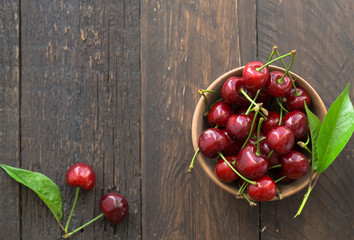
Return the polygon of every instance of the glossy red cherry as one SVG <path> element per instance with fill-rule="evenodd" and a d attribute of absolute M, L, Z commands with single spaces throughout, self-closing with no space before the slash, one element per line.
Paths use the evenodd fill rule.
<path fill-rule="evenodd" d="M 231 116 L 230 116 L 228 120 L 226 125 L 226 129 L 230 136 L 235 139 L 242 140 L 246 139 L 251 129 L 253 119 L 248 115 L 241 115 L 235 114 Z"/>
<path fill-rule="evenodd" d="M 300 95 L 296 97 L 296 93 L 294 88 L 292 88 L 288 95 L 286 97 L 286 108 L 291 111 L 296 110 L 305 111 L 304 104 L 305 101 L 308 107 L 309 107 L 311 103 L 311 99 L 307 92 L 303 89 L 299 87 L 297 87 L 297 91 L 298 91 Z"/>
<path fill-rule="evenodd" d="M 101 209 L 107 220 L 108 221 L 113 224 L 116 224 L 123 220 L 126 215 L 127 215 L 129 210 L 129 206 L 127 200 L 121 194 L 117 193 L 108 193 L 103 196 L 100 200 L 99 204 Z"/>
<path fill-rule="evenodd" d="M 247 94 L 247 95 L 253 98 L 255 93 L 244 85 L 244 81 L 243 78 L 239 77 L 230 77 L 223 85 L 221 89 L 221 95 L 223 99 L 223 101 L 227 103 L 232 105 L 236 105 L 241 107 L 245 107 L 249 105 L 250 104 L 248 100 L 246 98 L 240 91 L 242 88 Z"/>
<path fill-rule="evenodd" d="M 253 145 L 249 144 L 244 147 L 244 148 L 240 150 L 239 154 L 237 155 L 236 168 L 243 176 L 249 179 L 254 179 L 258 178 L 262 176 L 267 172 L 269 165 L 268 161 L 264 157 L 256 155 L 257 147 Z"/>
<path fill-rule="evenodd" d="M 215 173 L 218 179 L 224 182 L 232 182 L 236 180 L 239 176 L 227 165 L 223 159 L 219 159 L 219 160 L 215 167 Z M 235 160 L 236 162 L 236 156 L 226 156 L 225 159 L 232 164 Z"/>
<path fill-rule="evenodd" d="M 268 111 L 268 115 L 267 120 L 264 121 L 261 127 L 261 129 L 264 133 L 268 133 L 271 129 L 279 125 L 280 115 L 279 113 L 271 111 Z"/>
<path fill-rule="evenodd" d="M 308 160 L 305 155 L 300 152 L 293 150 L 292 151 L 287 154 L 286 154 L 281 157 L 281 161 L 282 169 L 284 173 L 288 178 L 293 179 L 297 179 L 302 177 L 306 175 L 309 169 L 309 165 Z"/>
<path fill-rule="evenodd" d="M 300 139 L 305 136 L 307 135 L 308 127 L 308 121 L 307 117 L 303 112 L 296 110 L 288 113 L 283 117 L 282 124 L 292 130 L 293 133 L 296 140 Z"/>
<path fill-rule="evenodd" d="M 277 71 L 271 71 L 269 75 L 269 79 L 266 84 L 266 89 L 268 89 L 269 94 L 274 97 L 283 97 L 287 96 L 292 88 L 292 84 L 291 79 L 287 76 L 284 77 L 282 82 L 280 84 L 279 80 L 280 80 L 284 74 L 284 73 Z"/>
<path fill-rule="evenodd" d="M 200 134 L 198 143 L 200 151 L 202 152 L 202 154 L 209 158 L 213 158 L 217 156 L 219 151 L 221 152 L 227 149 L 229 143 L 228 138 L 223 132 L 222 130 L 214 128 L 210 128 L 205 130 Z"/>
<path fill-rule="evenodd" d="M 294 136 L 292 132 L 288 127 L 282 126 L 277 126 L 272 129 L 267 133 L 266 140 L 270 148 L 281 154 L 285 154 L 289 152 L 290 152 L 294 145 Z"/>
<path fill-rule="evenodd" d="M 91 166 L 87 164 L 83 163 L 76 163 L 68 169 L 67 174 L 66 172 L 65 178 L 67 185 L 74 187 L 79 187 L 85 190 L 90 190 L 94 187 L 96 178 L 95 173 Z"/>
<path fill-rule="evenodd" d="M 269 76 L 269 71 L 267 67 L 264 67 L 259 73 L 256 69 L 261 67 L 265 64 L 259 61 L 254 61 L 249 63 L 244 67 L 244 68 L 243 72 L 244 84 L 249 88 L 256 91 L 264 87 L 268 80 Z"/>
<path fill-rule="evenodd" d="M 227 120 L 230 116 L 234 114 L 234 112 L 231 106 L 226 103 L 222 101 L 214 104 L 210 111 L 208 115 L 208 122 L 210 126 L 210 127 L 214 127 L 217 125 L 220 127 L 225 127 L 226 125 Z"/>
<path fill-rule="evenodd" d="M 230 156 L 237 155 L 242 145 L 243 144 L 239 141 L 230 137 L 226 130 L 227 129 L 221 129 L 223 132 L 228 138 L 229 142 L 228 146 L 226 150 L 222 151 L 222 154 L 225 156 Z"/>
<path fill-rule="evenodd" d="M 247 188 L 247 191 L 249 195 L 253 200 L 262 202 L 263 201 L 267 201 L 271 200 L 275 196 L 277 191 L 276 189 L 276 185 L 272 179 L 267 175 L 265 175 L 260 178 L 256 180 L 256 185 L 249 184 Z"/>

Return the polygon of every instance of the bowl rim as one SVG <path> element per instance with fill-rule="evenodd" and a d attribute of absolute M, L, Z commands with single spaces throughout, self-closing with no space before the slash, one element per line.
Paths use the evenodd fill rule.
<path fill-rule="evenodd" d="M 298 75 L 290 71 L 289 72 L 296 83 L 297 81 L 297 86 L 304 88 L 311 97 L 313 107 L 315 105 L 318 110 L 316 114 L 322 122 L 327 112 L 327 110 L 321 98 L 312 86 L 308 82 Z M 245 198 L 242 196 L 238 196 L 238 188 L 228 183 L 225 183 L 219 180 L 216 176 L 213 169 L 209 165 L 206 161 L 211 161 L 201 154 L 198 154 L 197 157 L 198 162 L 211 180 L 224 190 L 240 198 Z M 197 151 L 198 147 L 198 141 L 201 130 L 198 126 L 198 123 L 203 119 L 204 119 L 203 115 L 206 108 L 203 96 L 201 97 L 198 102 L 195 109 L 192 120 L 191 135 L 192 133 L 192 140 L 194 151 Z M 310 182 L 310 171 L 306 176 L 291 183 L 286 185 L 284 184 L 281 190 L 285 190 L 283 189 L 291 184 L 292 184 L 292 188 L 282 193 L 282 199 L 279 198 L 278 194 L 272 199 L 269 201 L 280 200 L 290 196 L 300 191 L 306 187 Z M 221 87 L 223 83 L 229 78 L 233 76 L 242 76 L 242 71 L 245 66 L 241 66 L 233 69 L 223 74 L 210 84 L 207 90 L 215 89 L 217 86 Z M 284 73 L 287 69 L 272 65 L 268 65 L 269 72 L 274 71 L 279 71 Z M 311 182 L 314 182 L 318 176 L 316 173 L 312 177 Z M 206 96 L 208 99 L 212 97 L 212 93 L 206 93 Z"/>

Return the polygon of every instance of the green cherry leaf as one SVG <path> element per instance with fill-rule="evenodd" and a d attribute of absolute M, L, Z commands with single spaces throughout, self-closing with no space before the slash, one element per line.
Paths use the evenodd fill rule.
<path fill-rule="evenodd" d="M 22 184 L 33 190 L 43 201 L 48 207 L 51 211 L 55 217 L 57 221 L 61 220 L 63 214 L 61 193 L 57 185 L 50 179 L 46 176 L 40 173 L 13 167 L 4 164 L 0 164 L 0 165 L 13 179 Z"/>
<path fill-rule="evenodd" d="M 348 84 L 344 91 L 340 95 L 335 101 L 330 108 L 325 118 L 324 119 L 318 135 L 317 142 L 317 151 L 318 157 L 317 172 L 321 173 L 328 168 L 345 146 L 349 140 L 354 130 L 354 113 L 353 106 L 350 100 L 349 95 L 349 88 L 350 84 Z"/>
<path fill-rule="evenodd" d="M 312 162 L 311 167 L 312 165 L 312 170 L 316 170 L 317 168 L 318 161 L 317 146 L 317 140 L 320 128 L 321 128 L 321 122 L 319 118 L 313 113 L 310 111 L 305 102 L 305 108 L 307 115 L 310 128 L 311 135 L 312 149 Z"/>

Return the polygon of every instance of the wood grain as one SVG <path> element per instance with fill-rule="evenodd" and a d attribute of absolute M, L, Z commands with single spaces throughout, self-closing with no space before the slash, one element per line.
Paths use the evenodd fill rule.
<path fill-rule="evenodd" d="M 349 82 L 353 83 L 352 74 L 354 70 L 353 63 L 354 50 L 353 46 L 354 38 L 354 26 L 353 1 L 299 1 L 295 3 L 288 1 L 274 1 L 259 1 L 257 5 L 258 53 L 261 60 L 265 60 L 268 56 L 273 45 L 278 45 L 280 52 L 284 53 L 296 48 L 297 52 L 293 70 L 313 85 L 322 98 L 328 108 Z M 354 165 L 353 160 L 354 142 L 352 138 L 345 149 L 339 156 L 332 166 L 322 174 L 301 216 L 295 219 L 291 219 L 301 202 L 304 192 L 278 203 L 261 204 L 261 225 L 266 228 L 260 238 L 265 239 L 288 239 L 290 235 L 292 239 L 351 239 L 353 227 L 353 209 L 352 202 L 354 198 L 352 170 Z M 350 94 L 352 99 L 354 95 L 354 86 L 351 86 Z"/>
<path fill-rule="evenodd" d="M 0 163 L 18 167 L 20 166 L 20 126 L 19 122 L 20 118 L 19 111 L 20 89 L 20 80 L 19 76 L 20 68 L 20 57 L 19 53 L 20 49 L 19 32 L 20 21 L 19 8 L 19 4 L 17 0 L 15 1 L 0 1 L 0 93 Z M 20 216 L 21 212 L 20 203 L 20 186 L 1 169 L 0 174 L 0 239 L 18 239 L 21 234 L 21 225 Z"/>
<path fill-rule="evenodd" d="M 151 0 L 141 2 L 141 24 L 142 128 L 143 210 L 143 239 L 258 239 L 258 208 L 249 208 L 248 204 L 223 191 L 208 179 L 196 163 L 195 171 L 190 175 L 185 172 L 193 155 L 191 139 L 191 122 L 194 108 L 200 97 L 197 92 L 197 88 L 205 88 L 222 73 L 256 58 L 255 1 L 171 1 L 163 2 Z M 249 23 L 248 27 L 243 26 L 245 21 Z"/>
<path fill-rule="evenodd" d="M 102 195 L 108 192 L 118 191 L 127 197 L 130 204 L 130 215 L 120 224 L 114 227 L 101 219 L 77 235 L 73 239 L 109 239 L 113 236 L 117 239 L 140 239 L 141 235 L 140 144 L 140 80 L 139 51 L 139 1 L 86 1 L 82 2 L 46 1 L 34 2 L 26 1 L 22 3 L 23 34 L 22 40 L 23 64 L 22 82 L 23 93 L 22 116 L 23 168 L 43 172 L 58 184 L 63 194 L 65 221 L 70 210 L 75 190 L 65 185 L 64 178 L 67 168 L 77 162 L 84 162 L 92 165 L 96 172 L 97 181 L 94 190 L 87 192 L 81 191 L 71 224 L 72 230 L 100 214 L 98 203 Z M 23 209 L 23 235 L 28 239 L 46 239 L 60 236 L 61 232 L 51 214 L 33 193 L 24 188 L 22 205 Z"/>

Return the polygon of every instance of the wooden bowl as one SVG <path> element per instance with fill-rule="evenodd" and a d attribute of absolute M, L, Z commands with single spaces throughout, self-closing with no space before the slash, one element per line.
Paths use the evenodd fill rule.
<path fill-rule="evenodd" d="M 200 133 L 208 127 L 207 119 L 203 115 L 207 110 L 207 108 L 204 99 L 201 97 L 197 104 L 193 117 L 192 124 L 192 140 L 195 152 L 198 148 L 198 141 Z M 327 112 L 326 108 L 322 100 L 315 90 L 302 78 L 294 73 L 290 72 L 291 76 L 295 81 L 297 86 L 302 87 L 310 95 L 312 102 L 310 108 L 313 113 L 318 116 L 321 121 L 323 120 Z M 237 195 L 238 191 L 238 185 L 235 183 L 225 183 L 219 180 L 214 173 L 214 169 L 216 164 L 213 160 L 207 158 L 200 153 L 197 156 L 196 165 L 201 165 L 202 168 L 211 179 L 219 186 L 223 189 L 232 194 Z M 290 196 L 300 191 L 310 183 L 310 171 L 307 176 L 301 178 L 289 183 L 277 183 L 277 187 L 281 193 L 283 198 Z M 234 69 L 224 74 L 215 80 L 207 89 L 210 90 L 220 91 L 223 84 L 227 79 L 233 76 L 237 76 L 241 77 L 243 72 L 244 66 Z M 285 72 L 285 69 L 280 67 L 269 65 L 269 71 L 276 71 Z M 210 103 L 215 101 L 217 97 L 215 94 L 207 93 L 206 95 Z M 279 196 L 275 196 L 272 200 L 279 200 Z M 312 178 L 316 178 L 315 174 Z"/>

